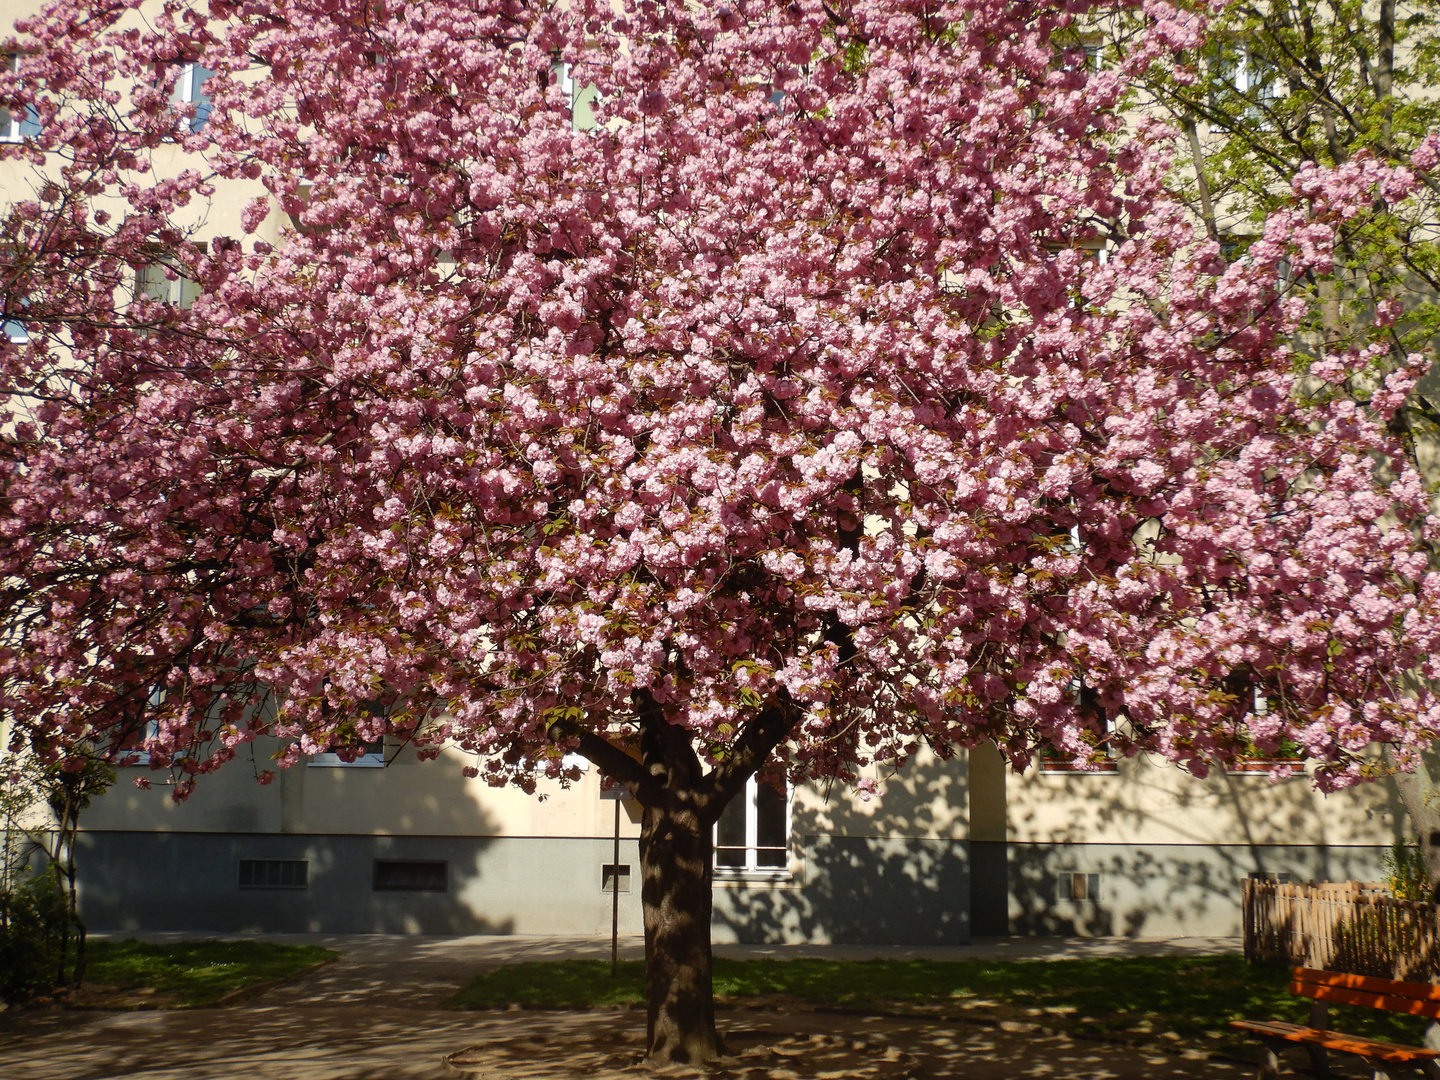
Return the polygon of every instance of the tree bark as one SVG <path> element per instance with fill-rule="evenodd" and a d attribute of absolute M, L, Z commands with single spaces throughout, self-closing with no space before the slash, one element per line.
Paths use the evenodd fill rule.
<path fill-rule="evenodd" d="M 1423 757 L 1412 774 L 1393 770 L 1392 775 L 1399 796 L 1419 843 L 1433 891 L 1440 894 L 1440 807 Z M 1388 765 L 1394 766 L 1394 756 L 1387 746 L 1382 752 Z"/>
<path fill-rule="evenodd" d="M 643 813 L 640 843 L 641 895 L 645 934 L 647 1013 L 647 1057 L 656 1064 L 714 1062 L 725 1052 L 715 1027 L 711 965 L 711 938 L 713 852 L 712 829 L 720 814 L 797 722 L 800 712 L 786 697 L 758 713 L 737 735 L 725 760 L 706 773 L 686 730 L 669 722 L 663 707 L 648 690 L 637 689 L 632 696 L 639 725 L 639 759 L 572 720 L 559 720 L 548 728 L 548 737 L 575 747 L 641 803 Z"/>
<path fill-rule="evenodd" d="M 645 937 L 648 1057 L 657 1062 L 698 1064 L 715 1060 L 725 1052 L 714 1019 L 710 937 L 712 842 L 709 825 L 703 821 L 694 802 L 666 799 L 664 805 L 644 807 L 640 842 L 641 892 Z"/>

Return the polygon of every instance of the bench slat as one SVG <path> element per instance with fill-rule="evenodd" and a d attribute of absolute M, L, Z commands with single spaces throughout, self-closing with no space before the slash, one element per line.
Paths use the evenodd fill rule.
<path fill-rule="evenodd" d="M 1440 1052 L 1385 1042 L 1369 1040 L 1337 1032 L 1316 1029 L 1281 1021 L 1262 1022 L 1254 1021 L 1231 1021 L 1230 1026 L 1250 1033 L 1279 1038 L 1292 1042 L 1312 1044 L 1369 1058 L 1398 1063 L 1404 1063 L 1440 1058 Z"/>
<path fill-rule="evenodd" d="M 1427 983 L 1405 982 L 1383 978 L 1296 967 L 1292 972 L 1292 981 L 1317 987 L 1345 989 L 1392 997 L 1407 998 L 1440 1003 L 1440 986 Z M 1307 990 L 1303 996 L 1315 996 Z"/>
<path fill-rule="evenodd" d="M 1440 1016 L 1440 1002 L 1419 1000 L 1407 997 L 1395 997 L 1334 987 L 1313 987 L 1306 984 L 1291 983 L 1290 993 L 1325 1001 L 1355 1005 L 1414 1015 L 1434 1017 Z"/>

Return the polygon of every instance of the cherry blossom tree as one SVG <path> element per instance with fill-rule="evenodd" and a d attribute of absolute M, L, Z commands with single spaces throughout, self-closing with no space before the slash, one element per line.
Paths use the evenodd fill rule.
<path fill-rule="evenodd" d="M 1230 265 L 1166 188 L 1175 133 L 1155 123 L 1127 129 L 1117 111 L 1133 74 L 1199 43 L 1202 21 L 1152 0 L 1122 69 L 1089 71 L 1074 32 L 1086 3 L 1051 0 L 735 0 L 727 6 L 612 0 L 213 0 L 206 6 L 59 0 L 19 27 L 21 62 L 2 90 L 41 132 L 5 152 L 37 179 L 6 221 L 5 318 L 29 333 L 0 352 L 11 416 L 3 429 L 4 708 L 17 740 L 62 763 L 99 744 L 118 760 L 140 742 L 180 796 L 263 734 L 280 740 L 279 767 L 389 732 L 466 750 L 491 785 L 573 779 L 563 755 L 578 751 L 639 800 L 651 1057 L 698 1062 L 719 1054 L 710 989 L 711 826 L 749 777 L 855 779 L 873 762 L 902 766 L 926 743 L 942 757 L 990 738 L 1018 768 L 1044 749 L 1084 763 L 1106 750 L 1155 752 L 1196 772 L 1289 739 L 1328 789 L 1370 776 L 1377 740 L 1407 762 L 1436 729 L 1437 589 L 1426 490 L 1385 427 L 1425 362 L 1408 356 L 1362 409 L 1335 389 L 1373 360 L 1366 341 L 1327 353 L 1298 333 L 1312 301 L 1294 282 L 1329 273 L 1334 224 L 1377 200 L 1404 200 L 1415 176 L 1366 157 L 1302 173 L 1243 260 Z M 189 63 L 208 69 L 206 116 L 174 93 Z M 595 87 L 593 127 L 576 123 L 570 86 Z M 208 225 L 241 190 L 248 201 L 233 231 Z"/>

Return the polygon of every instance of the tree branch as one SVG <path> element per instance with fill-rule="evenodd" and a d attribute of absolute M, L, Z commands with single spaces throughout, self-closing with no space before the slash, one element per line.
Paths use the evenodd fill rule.
<path fill-rule="evenodd" d="M 736 740 L 730 757 L 718 766 L 706 777 L 703 810 L 708 823 L 713 823 L 730 800 L 742 790 L 745 784 L 777 746 L 786 739 L 799 719 L 801 712 L 782 689 L 777 703 L 762 711 L 749 722 Z"/>
<path fill-rule="evenodd" d="M 659 784 L 654 776 L 632 757 L 599 735 L 583 727 L 574 720 L 560 719 L 551 724 L 546 731 L 547 739 L 553 744 L 572 740 L 576 741 L 576 750 L 642 804 L 653 804 L 658 798 Z"/>

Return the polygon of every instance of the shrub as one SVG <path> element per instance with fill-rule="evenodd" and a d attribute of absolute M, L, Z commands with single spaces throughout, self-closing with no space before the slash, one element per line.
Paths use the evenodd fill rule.
<path fill-rule="evenodd" d="M 1394 898 L 1404 900 L 1428 901 L 1432 900 L 1432 886 L 1423 854 L 1418 844 L 1409 844 L 1397 841 L 1383 857 L 1387 887 Z"/>
<path fill-rule="evenodd" d="M 54 988 L 63 975 L 69 915 L 65 897 L 55 882 L 53 873 L 48 869 L 39 873 L 26 869 L 8 888 L 0 887 L 0 1000 L 10 1003 L 23 1001 Z"/>

